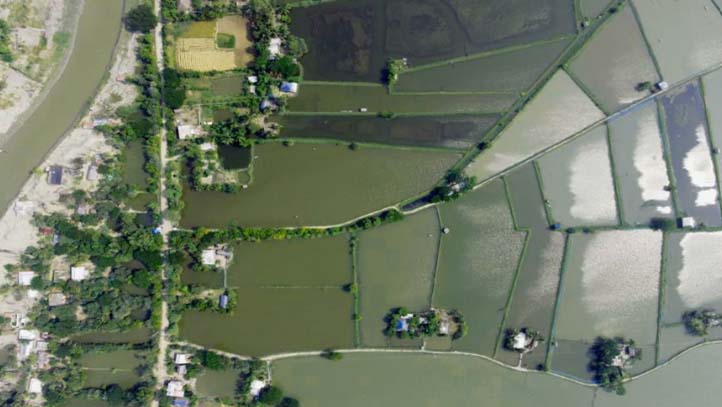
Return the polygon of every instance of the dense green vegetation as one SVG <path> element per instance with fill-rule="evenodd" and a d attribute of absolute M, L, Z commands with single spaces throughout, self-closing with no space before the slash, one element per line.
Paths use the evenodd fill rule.
<path fill-rule="evenodd" d="M 590 349 L 589 353 L 591 358 L 589 369 L 594 373 L 594 381 L 601 387 L 607 390 L 615 392 L 620 395 L 625 394 L 624 381 L 630 376 L 624 368 L 641 358 L 641 351 L 635 347 L 634 341 L 625 339 L 620 337 L 612 338 L 598 337 Z"/>
<path fill-rule="evenodd" d="M 458 311 L 454 310 L 449 312 L 434 310 L 430 310 L 418 313 L 410 313 L 406 308 L 400 307 L 391 310 L 384 319 L 387 325 L 384 331 L 384 335 L 388 337 L 396 336 L 401 339 L 409 339 L 425 337 L 451 335 L 454 340 L 461 339 L 468 331 L 463 316 Z"/>
<path fill-rule="evenodd" d="M 127 12 L 125 19 L 125 23 L 127 30 L 132 32 L 147 33 L 151 31 L 158 24 L 158 20 L 153 11 L 152 7 L 147 4 L 141 4 Z"/>
<path fill-rule="evenodd" d="M 217 33 L 216 38 L 216 45 L 220 48 L 222 48 L 231 49 L 235 47 L 235 36 L 229 34 L 221 33 Z"/>
<path fill-rule="evenodd" d="M 6 21 L 0 18 L 0 60 L 8 63 L 13 61 L 13 56 L 10 47 L 10 28 Z"/>
<path fill-rule="evenodd" d="M 720 325 L 721 316 L 713 310 L 709 309 L 700 309 L 698 310 L 694 310 L 688 311 L 683 314 L 683 321 L 688 333 L 697 336 L 707 336 L 709 328 Z"/>

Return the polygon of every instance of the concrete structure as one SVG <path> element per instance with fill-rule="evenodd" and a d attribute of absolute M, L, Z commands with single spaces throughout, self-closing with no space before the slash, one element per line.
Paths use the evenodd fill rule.
<path fill-rule="evenodd" d="M 685 228 L 694 228 L 696 225 L 694 218 L 690 217 L 684 217 L 679 220 L 680 227 Z"/>
<path fill-rule="evenodd" d="M 65 295 L 62 293 L 51 293 L 48 297 L 48 306 L 53 307 L 67 304 L 67 299 Z"/>
<path fill-rule="evenodd" d="M 167 383 L 166 394 L 168 397 L 179 398 L 184 398 L 184 387 L 182 382 L 175 380 L 173 380 Z"/>
<path fill-rule="evenodd" d="M 42 393 L 42 389 L 43 383 L 37 378 L 34 377 L 29 379 L 27 391 L 32 394 L 40 394 Z"/>
<path fill-rule="evenodd" d="M 71 267 L 71 280 L 74 281 L 81 281 L 87 279 L 90 273 L 89 272 L 86 267 L 80 266 L 76 267 Z"/>
<path fill-rule="evenodd" d="M 294 82 L 283 82 L 280 87 L 280 91 L 283 93 L 287 94 L 294 95 L 298 92 L 298 83 Z"/>
<path fill-rule="evenodd" d="M 216 250 L 212 248 L 208 249 L 203 250 L 201 256 L 202 260 L 202 264 L 212 266 L 216 264 Z"/>
<path fill-rule="evenodd" d="M 269 59 L 273 60 L 274 59 L 282 53 L 282 39 L 278 37 L 274 37 L 270 39 L 268 50 L 270 55 L 269 54 Z"/>
<path fill-rule="evenodd" d="M 64 169 L 60 166 L 50 166 L 48 170 L 48 183 L 52 185 L 60 185 L 62 184 Z"/>
<path fill-rule="evenodd" d="M 174 363 L 177 365 L 186 365 L 190 363 L 191 356 L 190 354 L 182 353 L 176 353 L 174 357 Z"/>
<path fill-rule="evenodd" d="M 195 126 L 191 125 L 177 125 L 177 131 L 178 139 L 183 140 L 193 138 L 201 134 L 201 130 Z"/>
<path fill-rule="evenodd" d="M 94 181 L 98 179 L 99 178 L 98 167 L 94 164 L 93 164 L 89 166 L 86 176 L 86 179 L 90 181 Z"/>
<path fill-rule="evenodd" d="M 224 294 L 220 296 L 219 300 L 219 304 L 220 308 L 225 309 L 228 307 L 229 298 L 228 295 Z"/>
<path fill-rule="evenodd" d="M 33 330 L 28 330 L 22 329 L 18 331 L 18 340 L 25 341 L 32 341 L 36 339 L 37 339 L 38 335 L 37 331 Z"/>
<path fill-rule="evenodd" d="M 263 381 L 255 379 L 251 383 L 249 392 L 252 397 L 258 397 L 258 396 L 262 390 L 266 387 L 266 383 Z"/>
<path fill-rule="evenodd" d="M 33 279 L 36 275 L 36 273 L 32 271 L 22 271 L 18 272 L 18 285 L 23 286 L 30 286 L 31 283 Z"/>
<path fill-rule="evenodd" d="M 669 84 L 665 81 L 661 81 L 655 84 L 655 90 L 659 92 L 659 91 L 663 91 L 668 89 L 669 88 Z"/>

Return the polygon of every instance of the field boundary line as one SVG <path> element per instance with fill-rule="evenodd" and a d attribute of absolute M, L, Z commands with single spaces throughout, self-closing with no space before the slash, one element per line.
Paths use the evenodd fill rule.
<path fill-rule="evenodd" d="M 434 208 L 436 216 L 438 223 L 438 232 L 439 234 L 434 266 L 432 278 L 432 283 L 431 290 L 429 298 L 429 308 L 433 308 L 433 303 L 435 295 L 438 276 L 438 272 L 442 253 L 443 238 L 444 234 L 442 228 L 444 228 L 443 221 L 440 211 L 439 206 L 435 204 Z"/>
<path fill-rule="evenodd" d="M 708 144 L 710 157 L 714 167 L 718 197 L 717 201 L 722 214 L 722 199 L 718 198 L 722 196 L 722 184 L 720 178 L 719 154 L 714 154 L 714 149 L 716 148 L 712 134 L 713 131 L 711 126 L 710 119 L 711 115 L 708 109 L 708 105 L 706 97 L 706 88 L 704 84 L 704 78 L 700 77 L 698 81 L 700 94 L 704 108 L 705 116 L 706 135 Z"/>
<path fill-rule="evenodd" d="M 666 111 L 660 100 L 656 100 L 658 124 L 662 141 L 663 154 L 667 170 L 667 174 L 671 189 L 670 194 L 676 219 L 682 216 L 682 212 L 680 205 L 677 189 L 677 184 L 671 150 L 666 121 Z"/>
<path fill-rule="evenodd" d="M 667 282 L 666 278 L 667 268 L 667 263 L 666 256 L 668 251 L 669 237 L 668 233 L 664 232 L 662 234 L 662 241 L 660 265 L 660 274 L 658 292 L 658 304 L 657 327 L 655 347 L 655 366 L 659 365 L 661 358 L 660 354 L 661 338 L 661 334 L 663 326 L 664 308 L 666 301 L 666 289 Z"/>
<path fill-rule="evenodd" d="M 621 182 L 617 177 L 618 173 L 614 156 L 611 137 L 611 129 L 609 125 L 605 125 L 606 135 L 605 139 L 607 144 L 609 164 L 615 196 L 615 204 L 617 212 L 618 226 L 622 226 L 626 224 L 626 216 L 623 205 L 624 199 L 623 199 Z"/>
<path fill-rule="evenodd" d="M 363 147 L 405 151 L 416 151 L 442 153 L 453 153 L 462 154 L 467 150 L 463 148 L 447 147 L 421 146 L 403 145 L 386 144 L 374 142 L 369 142 L 345 140 L 330 138 L 304 138 L 286 137 L 284 138 L 278 138 L 263 140 L 259 140 L 259 144 L 268 144 L 281 143 L 289 141 L 295 143 L 317 145 L 315 144 L 348 145 L 354 144 L 359 147 Z M 288 146 L 288 148 L 293 148 L 293 146 Z"/>
<path fill-rule="evenodd" d="M 552 367 L 553 355 L 556 344 L 556 339 L 558 319 L 564 288 L 565 277 L 572 245 L 571 234 L 566 234 L 565 239 L 563 255 L 560 266 L 559 275 L 559 279 L 551 323 L 549 331 L 550 334 L 547 343 L 546 355 L 544 364 L 545 366 L 545 371 L 550 371 Z"/>
<path fill-rule="evenodd" d="M 606 118 L 610 113 L 602 104 L 597 98 L 591 90 L 584 84 L 582 80 L 577 77 L 572 71 L 568 64 L 565 64 L 562 69 L 576 85 L 593 103 L 604 115 Z"/>
<path fill-rule="evenodd" d="M 646 46 L 648 54 L 652 60 L 656 70 L 659 78 L 663 79 L 661 67 L 654 52 L 641 20 L 641 18 L 635 4 L 632 0 L 629 0 L 629 4 L 641 35 Z"/>
<path fill-rule="evenodd" d="M 353 310 L 354 314 L 353 318 L 354 324 L 354 346 L 358 348 L 361 346 L 361 321 L 359 317 L 361 316 L 361 306 L 360 302 L 361 290 L 358 275 L 358 258 L 357 249 L 359 241 L 357 234 L 349 234 L 349 245 L 351 260 L 352 281 L 356 288 L 354 295 Z"/>

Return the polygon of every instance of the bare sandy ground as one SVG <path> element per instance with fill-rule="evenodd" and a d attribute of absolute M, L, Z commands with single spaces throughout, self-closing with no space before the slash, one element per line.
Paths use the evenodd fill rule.
<path fill-rule="evenodd" d="M 103 135 L 91 128 L 93 120 L 109 117 L 119 106 L 130 103 L 138 94 L 135 86 L 122 81 L 133 73 L 135 65 L 135 38 L 128 36 L 126 43 L 119 48 L 108 80 L 97 95 L 94 103 L 76 128 L 67 134 L 25 184 L 20 193 L 0 220 L 0 285 L 11 282 L 3 271 L 5 264 L 17 264 L 20 255 L 27 247 L 36 244 L 39 238 L 37 230 L 31 223 L 34 213 L 50 213 L 56 211 L 70 213 L 71 209 L 58 202 L 60 195 L 71 192 L 76 189 L 93 190 L 97 187 L 97 181 L 88 181 L 86 176 L 91 160 L 99 154 L 114 153 L 113 149 L 106 141 Z M 52 165 L 61 165 L 67 167 L 75 167 L 74 161 L 80 157 L 84 163 L 76 176 L 64 176 L 63 185 L 56 186 L 47 184 L 47 174 L 43 170 Z M 3 311 L 0 303 L 0 313 Z"/>

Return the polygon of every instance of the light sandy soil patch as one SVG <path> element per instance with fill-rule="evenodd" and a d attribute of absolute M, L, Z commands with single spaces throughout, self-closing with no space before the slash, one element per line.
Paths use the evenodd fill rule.
<path fill-rule="evenodd" d="M 559 70 L 532 101 L 528 103 L 522 111 L 501 134 L 489 149 L 485 151 L 470 164 L 466 171 L 480 180 L 486 179 L 495 175 L 573 135 L 601 119 L 605 116 L 563 70 Z"/>
<path fill-rule="evenodd" d="M 6 63 L 0 63 L 0 83 L 5 86 L 0 85 L 0 134 L 7 132 L 13 124 L 18 116 L 28 109 L 32 104 L 33 99 L 38 93 L 41 87 L 41 84 L 32 80 L 21 73 L 11 68 Z"/>
<path fill-rule="evenodd" d="M 689 308 L 694 308 L 717 301 L 722 299 L 722 258 L 722 232 L 715 232 L 711 233 L 688 233 L 681 240 L 680 245 L 682 249 L 682 267 L 679 273 L 679 283 L 676 288 L 684 304 Z"/>
<path fill-rule="evenodd" d="M 713 164 L 709 152 L 706 130 L 704 125 L 700 125 L 695 130 L 696 145 L 685 155 L 683 162 L 684 168 L 688 173 L 692 183 L 698 189 L 695 201 L 696 206 L 704 206 L 717 205 L 717 192 L 716 177 Z"/>

